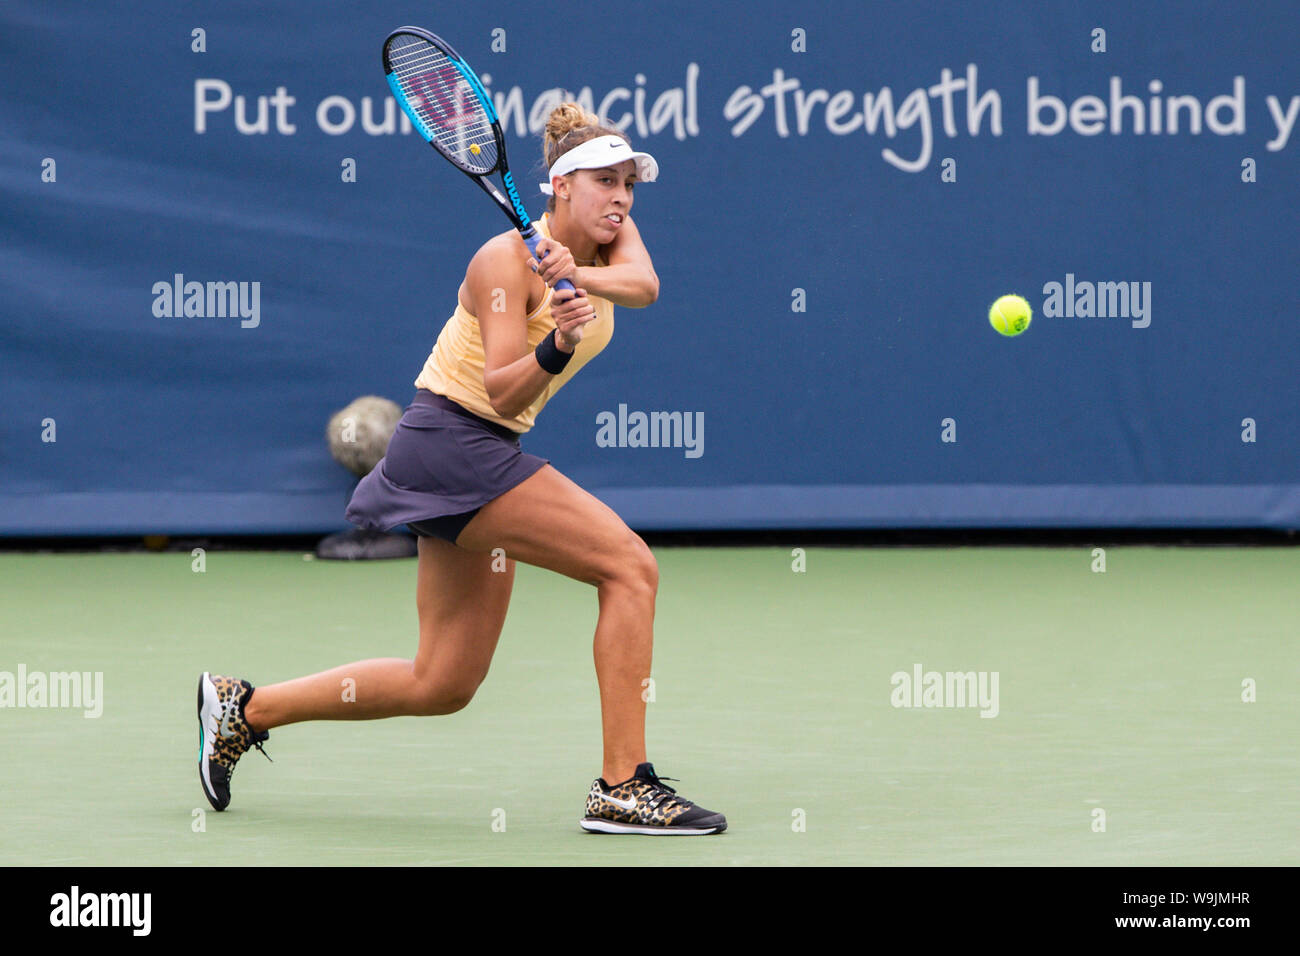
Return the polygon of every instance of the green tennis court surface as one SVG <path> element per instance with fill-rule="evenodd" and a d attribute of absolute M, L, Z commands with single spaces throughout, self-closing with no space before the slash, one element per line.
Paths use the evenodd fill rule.
<path fill-rule="evenodd" d="M 306 561 L 300 553 L 207 552 L 205 573 L 193 573 L 189 554 L 0 555 L 0 672 L 103 672 L 102 716 L 66 708 L 0 708 L 0 864 L 922 864 L 1245 865 L 1300 863 L 1300 661 L 1296 597 L 1300 552 L 1283 548 L 1109 548 L 1100 574 L 1088 548 L 808 549 L 806 573 L 792 572 L 790 548 L 656 548 L 661 568 L 648 756 L 685 796 L 728 815 L 723 836 L 677 839 L 586 835 L 578 827 L 587 787 L 600 770 L 599 711 L 590 645 L 598 606 L 590 587 L 520 564 L 511 609 L 490 676 L 466 711 L 442 717 L 296 725 L 272 730 L 269 762 L 253 751 L 240 760 L 228 813 L 210 812 L 196 777 L 195 679 L 206 668 L 267 684 L 371 656 L 412 656 L 416 642 L 415 561 L 349 564 Z M 998 673 L 997 717 L 982 718 L 978 707 L 893 707 L 892 675 L 922 671 Z M 1246 679 L 1256 682 L 1257 702 L 1242 702 Z"/>

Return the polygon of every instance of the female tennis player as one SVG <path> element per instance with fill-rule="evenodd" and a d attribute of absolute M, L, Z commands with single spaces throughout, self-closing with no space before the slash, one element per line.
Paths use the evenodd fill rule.
<path fill-rule="evenodd" d="M 602 709 L 603 768 L 587 795 L 582 827 L 593 832 L 699 835 L 724 831 L 725 816 L 695 805 L 662 782 L 645 756 L 643 680 L 650 676 L 658 569 L 650 548 L 612 510 L 541 458 L 521 451 L 520 438 L 553 395 L 610 342 L 615 305 L 642 309 L 657 300 L 659 279 L 630 214 L 634 183 L 657 177 L 657 162 L 575 103 L 565 103 L 549 115 L 542 146 L 550 180 L 540 188 L 551 196 L 535 260 L 515 229 L 484 243 L 469 263 L 456 304 L 418 378 L 415 399 L 406 409 L 381 462 L 359 483 L 348 506 L 347 518 L 365 527 L 386 530 L 405 524 L 418 536 L 419 645 L 414 659 L 370 659 L 256 690 L 245 680 L 204 673 L 199 683 L 200 773 L 205 794 L 218 811 L 230 804 L 230 776 L 240 756 L 269 737 L 269 729 L 301 721 L 448 714 L 466 707 L 488 672 L 510 601 L 516 560 L 549 569 L 595 586 L 600 608 L 593 647 Z M 341 688 L 354 680 L 354 700 L 345 700 Z M 553 289 L 565 277 L 576 289 Z"/>

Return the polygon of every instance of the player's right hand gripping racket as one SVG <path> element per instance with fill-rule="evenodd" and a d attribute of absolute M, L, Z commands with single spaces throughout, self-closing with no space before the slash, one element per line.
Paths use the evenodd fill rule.
<path fill-rule="evenodd" d="M 519 231 L 535 259 L 539 237 L 521 201 L 508 167 L 504 139 L 494 106 L 473 70 L 444 40 L 421 28 L 406 25 L 391 33 L 383 43 L 383 67 L 394 96 L 416 128 L 435 149 L 488 193 Z M 488 178 L 499 170 L 508 201 Z M 557 281 L 555 289 L 574 289 L 569 279 Z"/>

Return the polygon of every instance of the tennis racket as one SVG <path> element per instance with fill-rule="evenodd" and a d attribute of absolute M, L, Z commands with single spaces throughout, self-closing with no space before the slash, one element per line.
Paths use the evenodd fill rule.
<path fill-rule="evenodd" d="M 423 138 L 454 166 L 466 174 L 488 194 L 512 222 L 535 259 L 540 236 L 525 210 L 508 167 L 504 138 L 495 109 L 474 71 L 444 40 L 421 28 L 406 25 L 391 33 L 383 43 L 383 68 L 394 96 Z M 506 196 L 488 178 L 499 171 Z M 562 278 L 554 288 L 573 290 L 573 283 Z"/>

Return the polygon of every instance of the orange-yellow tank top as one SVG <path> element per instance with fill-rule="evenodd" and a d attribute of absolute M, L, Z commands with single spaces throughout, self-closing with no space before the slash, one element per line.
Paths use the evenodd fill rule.
<path fill-rule="evenodd" d="M 563 372 L 553 377 L 541 394 L 515 418 L 503 418 L 491 406 L 484 382 L 485 357 L 478 320 L 458 300 L 455 311 L 445 324 L 420 374 L 413 384 L 452 399 L 476 415 L 522 433 L 532 428 L 538 414 L 552 396 L 609 343 L 613 332 L 613 302 L 600 297 L 588 295 L 597 316 L 583 327 L 583 336 Z M 556 327 L 550 309 L 553 290 L 547 287 L 543 300 L 527 317 L 527 343 L 530 351 Z M 536 222 L 539 233 L 549 237 L 549 213 Z M 603 267 L 607 263 L 598 255 L 596 264 Z"/>

